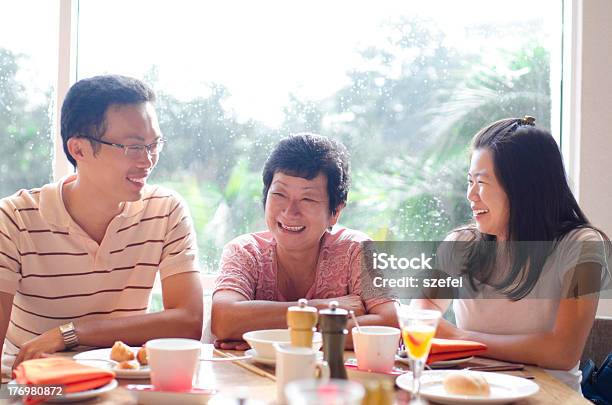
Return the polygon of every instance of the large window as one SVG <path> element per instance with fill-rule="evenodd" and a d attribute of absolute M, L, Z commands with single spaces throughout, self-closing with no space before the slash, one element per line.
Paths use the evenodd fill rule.
<path fill-rule="evenodd" d="M 465 2 L 437 1 L 309 1 L 260 2 L 240 1 L 208 2 L 196 1 L 92 0 L 78 2 L 77 79 L 104 73 L 128 74 L 146 80 L 158 93 L 157 108 L 164 134 L 170 141 L 151 180 L 178 190 L 188 201 L 198 234 L 202 265 L 205 272 L 215 273 L 222 245 L 241 233 L 264 229 L 261 201 L 261 168 L 270 149 L 279 139 L 294 132 L 311 131 L 342 140 L 352 153 L 353 185 L 340 223 L 364 231 L 379 240 L 420 240 L 441 238 L 450 229 L 471 219 L 465 197 L 468 142 L 478 128 L 501 117 L 535 115 L 539 125 L 558 131 L 562 0 L 471 1 Z M 50 103 L 56 69 L 57 2 L 23 1 L 0 6 L 0 142 L 5 158 L 0 164 L 0 197 L 20 188 L 39 185 L 49 180 L 51 167 Z M 48 12 L 29 13 L 47 6 Z"/>
<path fill-rule="evenodd" d="M 0 150 L 2 154 L 0 161 L 0 198 L 10 195 L 19 189 L 37 187 L 50 181 L 51 175 L 53 142 L 51 137 L 52 129 L 52 109 L 55 96 L 55 81 L 57 77 L 57 44 L 58 12 L 56 2 L 26 0 L 17 2 L 0 2 Z"/>
<path fill-rule="evenodd" d="M 560 71 L 561 1 L 471 2 L 469 8 L 462 2 L 434 1 L 413 2 L 393 1 L 363 2 L 344 1 L 276 2 L 227 1 L 223 2 L 182 1 L 171 5 L 160 1 L 80 1 L 78 69 L 80 77 L 112 72 L 137 76 L 149 82 L 159 92 L 158 112 L 168 145 L 155 172 L 154 181 L 176 189 L 188 200 L 197 229 L 203 266 L 207 272 L 215 272 L 222 245 L 241 233 L 264 229 L 261 201 L 261 167 L 273 144 L 290 133 L 310 131 L 341 139 L 352 153 L 353 185 L 341 223 L 365 231 L 376 239 L 417 240 L 442 238 L 448 230 L 471 219 L 466 197 L 467 144 L 478 128 L 495 119 L 528 114 L 536 117 L 540 126 L 551 128 L 551 114 L 560 104 L 551 102 L 551 89 L 560 84 L 551 80 L 551 70 Z"/>

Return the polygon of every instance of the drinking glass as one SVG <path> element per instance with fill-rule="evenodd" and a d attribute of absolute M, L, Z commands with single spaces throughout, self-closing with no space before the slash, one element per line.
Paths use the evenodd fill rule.
<path fill-rule="evenodd" d="M 354 381 L 336 379 L 324 380 L 304 379 L 291 382 L 286 386 L 285 392 L 289 405 L 361 405 L 365 394 L 365 389 L 361 384 Z"/>
<path fill-rule="evenodd" d="M 407 305 L 398 305 L 397 310 L 398 318 L 401 329 L 405 347 L 411 361 L 411 367 L 413 375 L 413 387 L 412 391 L 413 397 L 411 404 L 422 404 L 419 394 L 420 390 L 420 378 L 431 347 L 432 340 L 435 334 L 436 328 L 441 315 L 440 311 L 413 308 Z"/>

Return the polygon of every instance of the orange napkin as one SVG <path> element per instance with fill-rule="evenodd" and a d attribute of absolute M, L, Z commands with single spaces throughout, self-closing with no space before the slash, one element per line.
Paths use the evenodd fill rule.
<path fill-rule="evenodd" d="M 51 357 L 24 361 L 13 370 L 14 377 L 19 384 L 35 384 L 64 385 L 63 393 L 69 393 L 83 391 L 100 387 L 107 384 L 114 379 L 115 375 L 113 371 L 98 368 L 78 363 L 70 359 L 58 357 Z M 25 402 L 30 404 L 39 402 L 45 398 L 40 397 L 29 399 Z"/>
<path fill-rule="evenodd" d="M 427 364 L 433 363 L 439 361 L 457 359 L 480 354 L 487 350 L 487 346 L 482 343 L 471 341 L 433 338 L 430 353 L 427 360 Z"/>

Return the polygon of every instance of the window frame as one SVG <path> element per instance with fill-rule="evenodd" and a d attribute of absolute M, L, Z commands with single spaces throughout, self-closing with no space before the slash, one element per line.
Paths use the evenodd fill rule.
<path fill-rule="evenodd" d="M 54 141 L 53 168 L 53 178 L 55 182 L 73 172 L 73 168 L 65 157 L 63 149 L 63 144 L 61 136 L 61 107 L 70 86 L 76 82 L 77 50 L 77 45 L 78 0 L 60 0 L 59 5 L 59 12 L 58 71 L 56 86 L 56 98 L 55 109 L 53 119 L 53 137 Z"/>

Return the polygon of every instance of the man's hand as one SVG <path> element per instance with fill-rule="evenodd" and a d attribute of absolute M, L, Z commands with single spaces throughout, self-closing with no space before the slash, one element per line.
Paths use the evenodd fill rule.
<path fill-rule="evenodd" d="M 49 330 L 41 335 L 25 343 L 21 348 L 16 358 L 13 368 L 20 364 L 22 362 L 26 360 L 44 357 L 46 355 L 54 353 L 65 349 L 63 338 L 58 328 L 54 328 Z"/>
<path fill-rule="evenodd" d="M 228 350 L 233 350 L 244 351 L 249 349 L 250 347 L 248 343 L 244 341 L 240 340 L 215 340 L 214 343 L 215 348 L 219 349 Z"/>

